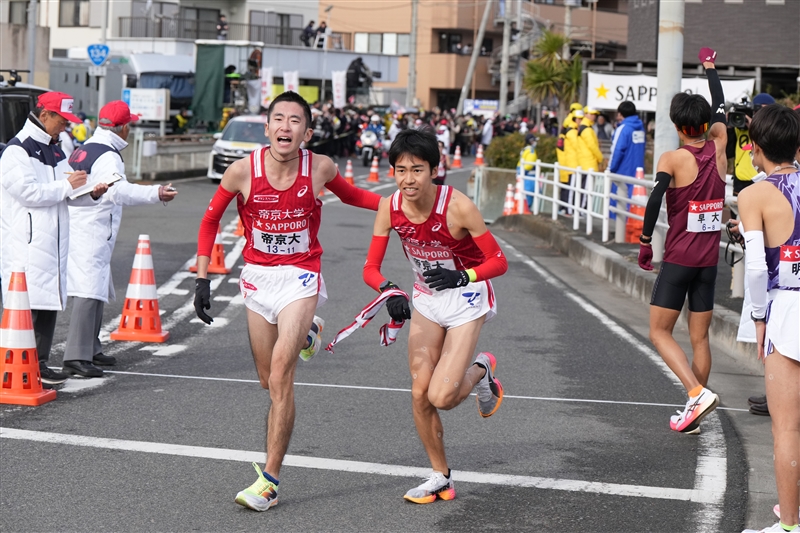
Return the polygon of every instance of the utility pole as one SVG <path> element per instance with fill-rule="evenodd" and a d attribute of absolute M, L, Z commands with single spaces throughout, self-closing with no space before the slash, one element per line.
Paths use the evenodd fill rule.
<path fill-rule="evenodd" d="M 100 44 L 106 44 L 107 23 L 108 19 L 109 3 L 110 0 L 103 0 L 100 40 Z M 105 105 L 106 87 L 106 76 L 99 76 L 98 83 L 98 105 L 97 112 L 99 117 L 100 109 Z"/>
<path fill-rule="evenodd" d="M 472 83 L 475 68 L 480 51 L 485 32 L 485 30 L 491 9 L 492 4 L 492 0 L 487 0 L 481 22 L 473 48 L 472 53 L 458 103 L 456 114 L 463 114 L 464 104 L 470 84 Z"/>
<path fill-rule="evenodd" d="M 410 42 L 409 61 L 408 82 L 406 98 L 406 107 L 412 107 L 416 94 L 416 76 L 417 54 L 417 30 L 418 8 L 418 0 L 412 0 L 412 14 Z"/>
<path fill-rule="evenodd" d="M 323 62 L 320 100 L 324 105 L 325 99 L 327 72 L 327 60 L 328 38 L 328 34 L 330 31 L 330 12 L 334 6 L 329 4 L 324 11 L 326 14 L 326 28 L 325 35 L 323 38 Z"/>
<path fill-rule="evenodd" d="M 28 40 L 29 64 L 28 83 L 32 85 L 34 84 L 34 77 L 36 61 L 36 44 L 37 38 L 36 34 L 37 22 L 37 0 L 30 0 L 28 14 Z"/>
<path fill-rule="evenodd" d="M 660 2 L 657 65 L 657 101 L 653 164 L 656 169 L 661 155 L 665 152 L 678 148 L 679 142 L 677 132 L 671 122 L 669 115 L 670 104 L 674 95 L 681 91 L 681 84 L 683 63 L 684 33 L 684 15 L 685 7 L 684 0 Z M 660 261 L 663 256 L 663 245 L 662 232 L 656 231 L 653 236 L 653 253 L 655 261 Z"/>
<path fill-rule="evenodd" d="M 567 39 L 562 51 L 562 59 L 569 60 L 571 56 L 570 51 L 571 20 L 571 14 L 572 4 L 571 2 L 575 0 L 565 0 L 564 4 L 565 8 L 564 25 L 564 35 Z"/>
<path fill-rule="evenodd" d="M 499 110 L 500 115 L 506 115 L 508 88 L 509 49 L 511 29 L 510 27 L 511 21 L 509 13 L 511 6 L 506 6 L 503 15 L 503 39 L 501 59 Z"/>
<path fill-rule="evenodd" d="M 522 54 L 525 50 L 518 44 L 519 49 L 517 59 L 515 72 L 514 89 L 514 98 L 515 100 L 519 98 L 521 93 L 522 71 L 523 67 L 523 59 Z M 517 0 L 517 13 L 516 28 L 518 32 L 518 43 L 523 39 L 524 27 L 522 16 L 522 0 Z"/>

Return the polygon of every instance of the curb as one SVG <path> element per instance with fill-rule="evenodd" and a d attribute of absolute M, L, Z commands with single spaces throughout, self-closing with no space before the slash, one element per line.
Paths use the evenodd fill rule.
<path fill-rule="evenodd" d="M 628 261 L 615 251 L 608 249 L 557 224 L 540 216 L 522 215 L 512 215 L 499 218 L 493 223 L 507 229 L 520 230 L 545 240 L 550 246 L 598 276 L 613 284 L 632 297 L 644 303 L 649 304 L 656 276 L 654 272 L 643 271 L 635 264 Z M 732 358 L 756 375 L 764 375 L 764 365 L 757 360 L 757 350 L 754 344 L 736 341 L 741 314 L 721 306 L 715 305 L 709 332 L 710 341 L 723 349 Z M 687 310 L 685 306 L 681 314 L 681 322 L 687 324 Z"/>

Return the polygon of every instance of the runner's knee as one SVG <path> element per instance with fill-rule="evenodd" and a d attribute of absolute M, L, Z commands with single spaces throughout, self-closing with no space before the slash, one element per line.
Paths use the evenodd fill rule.
<path fill-rule="evenodd" d="M 458 399 L 458 394 L 459 390 L 457 385 L 450 387 L 436 387 L 428 390 L 428 400 L 435 408 L 442 410 L 449 410 L 455 407 L 459 404 Z"/>

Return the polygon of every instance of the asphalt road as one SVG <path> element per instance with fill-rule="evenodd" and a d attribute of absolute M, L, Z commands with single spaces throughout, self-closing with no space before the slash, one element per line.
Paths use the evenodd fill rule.
<path fill-rule="evenodd" d="M 5 531 L 242 531 L 257 528 L 279 531 L 480 531 L 713 532 L 742 530 L 746 506 L 747 464 L 740 440 L 729 419 L 735 412 L 721 409 L 706 419 L 701 436 L 675 435 L 668 427 L 669 416 L 686 401 L 683 391 L 663 368 L 646 338 L 617 317 L 623 307 L 640 319 L 647 307 L 632 303 L 531 236 L 493 229 L 509 257 L 509 272 L 493 284 L 500 304 L 497 319 L 485 326 L 477 349 L 494 352 L 507 399 L 491 419 L 480 419 L 473 397 L 443 416 L 446 447 L 458 494 L 456 500 L 418 507 L 401 499 L 430 469 L 411 418 L 405 330 L 393 346 L 379 347 L 378 319 L 337 346 L 334 354 L 324 352 L 298 365 L 296 380 L 297 421 L 280 482 L 280 504 L 266 513 L 249 512 L 232 502 L 236 493 L 256 480 L 250 461 L 262 462 L 268 394 L 259 386 L 248 345 L 244 310 L 236 282 L 242 264 L 235 236 L 224 235 L 232 274 L 215 277 L 210 328 L 194 318 L 192 277 L 184 270 L 195 254 L 197 225 L 216 186 L 203 179 L 178 183 L 179 197 L 168 206 L 126 207 L 112 266 L 118 301 L 105 307 L 104 332 L 116 328 L 139 233 L 150 234 L 163 321 L 171 336 L 166 345 L 108 342 L 106 351 L 121 360 L 112 373 L 98 380 L 68 380 L 53 402 L 37 408 L 2 406 L 0 417 L 0 530 Z M 330 300 L 317 312 L 326 320 L 325 343 L 375 295 L 360 279 L 374 214 L 346 206 L 326 195 L 320 239 L 324 248 L 323 271 Z M 412 283 L 410 270 L 394 236 L 382 272 L 402 287 Z M 361 175 L 356 182 L 388 196 L 395 188 L 391 180 L 369 185 Z M 65 339 L 69 310 L 59 318 L 56 341 Z M 465 169 L 447 179 L 463 191 L 468 173 Z M 232 205 L 222 222 L 232 231 L 236 214 Z M 63 344 L 55 347 L 50 366 L 60 366 Z"/>

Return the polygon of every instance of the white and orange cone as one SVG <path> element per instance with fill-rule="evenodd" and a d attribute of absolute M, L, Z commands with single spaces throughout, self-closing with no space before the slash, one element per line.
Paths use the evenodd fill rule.
<path fill-rule="evenodd" d="M 460 146 L 456 146 L 454 154 L 454 158 L 452 163 L 451 165 L 451 169 L 457 169 L 462 168 L 462 158 Z"/>
<path fill-rule="evenodd" d="M 642 233 L 643 229 L 643 220 L 636 219 L 632 217 L 627 217 L 626 228 L 626 243 L 639 243 L 639 237 Z M 631 200 L 646 203 L 648 199 L 647 191 L 643 185 L 634 185 L 633 192 Z M 645 211 L 645 207 L 631 204 L 628 212 L 644 217 Z M 635 177 L 639 180 L 644 180 L 644 169 L 641 167 L 637 167 Z"/>
<path fill-rule="evenodd" d="M 373 159 L 368 178 L 366 181 L 369 182 L 379 182 L 378 158 L 376 155 Z"/>
<path fill-rule="evenodd" d="M 521 175 L 517 174 L 516 179 L 516 185 L 514 197 L 515 209 L 515 214 L 531 214 L 531 213 L 528 207 L 524 191 L 523 179 Z"/>
<path fill-rule="evenodd" d="M 137 248 L 119 327 L 109 336 L 113 340 L 163 343 L 169 338 L 169 333 L 162 330 L 158 302 L 158 298 L 151 252 L 149 235 L 140 235 L 138 241 Z"/>
<path fill-rule="evenodd" d="M 482 145 L 479 144 L 478 147 L 475 161 L 475 165 L 478 166 L 484 166 L 484 161 L 483 150 Z"/>
<path fill-rule="evenodd" d="M 215 238 L 215 242 L 213 246 L 207 273 L 212 274 L 226 274 L 230 273 L 230 269 L 225 266 L 225 254 L 221 234 L 221 229 L 218 225 L 218 232 Z M 197 265 L 195 264 L 189 268 L 190 272 L 197 272 Z"/>
<path fill-rule="evenodd" d="M 515 210 L 514 201 L 514 189 L 512 184 L 508 184 L 504 202 L 503 216 L 513 215 Z"/>
<path fill-rule="evenodd" d="M 352 161 L 348 160 L 346 165 L 346 169 L 345 173 L 344 178 L 347 183 L 351 185 L 354 185 L 354 179 Z"/>

